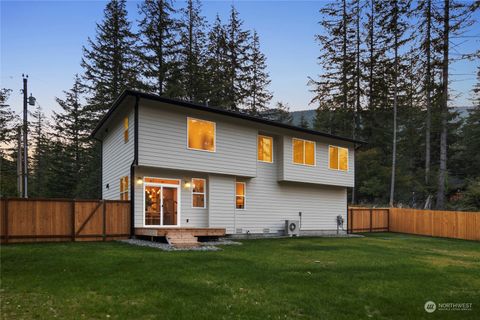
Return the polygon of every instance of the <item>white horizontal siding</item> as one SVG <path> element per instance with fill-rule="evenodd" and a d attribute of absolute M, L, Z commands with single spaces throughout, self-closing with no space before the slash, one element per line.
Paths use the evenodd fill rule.
<path fill-rule="evenodd" d="M 238 124 L 233 118 L 221 116 L 206 112 L 174 106 L 167 104 L 145 100 L 141 100 L 139 111 L 139 165 L 169 169 L 186 170 L 209 173 L 227 174 L 252 177 L 256 175 L 256 144 L 257 130 L 253 127 Z M 187 116 L 216 122 L 216 152 L 211 152 L 187 149 Z"/>
<path fill-rule="evenodd" d="M 134 111 L 133 107 L 124 106 L 125 108 L 115 115 L 110 122 L 107 133 L 106 133 L 102 142 L 102 198 L 109 200 L 116 200 L 120 199 L 120 181 L 121 177 L 130 175 L 130 169 L 134 156 Z M 129 121 L 129 139 L 127 143 L 124 142 L 124 117 L 128 115 Z M 110 187 L 107 188 L 107 183 Z"/>
<path fill-rule="evenodd" d="M 234 233 L 235 227 L 235 212 L 234 208 L 235 190 L 235 178 L 231 176 L 209 175 L 209 186 L 208 190 L 209 208 L 209 227 L 214 228 L 225 228 L 227 233 L 231 234 Z"/>
<path fill-rule="evenodd" d="M 201 228 L 208 227 L 208 198 L 207 201 L 207 208 L 192 208 L 192 198 L 191 189 L 183 187 L 186 181 L 191 181 L 192 178 L 200 178 L 207 179 L 207 176 L 201 173 L 197 173 L 178 171 L 167 170 L 155 168 L 137 167 L 135 170 L 135 179 L 147 177 L 152 177 L 174 179 L 181 179 L 180 202 L 180 227 L 194 227 Z M 135 227 L 143 227 L 144 211 L 143 184 L 135 183 Z M 208 187 L 208 179 L 207 181 L 207 189 Z"/>
<path fill-rule="evenodd" d="M 323 138 L 309 138 L 316 142 L 316 162 L 315 166 L 310 166 L 295 164 L 293 162 L 293 153 L 292 138 L 298 138 L 295 136 L 283 136 L 283 170 L 281 171 L 279 180 L 320 184 L 337 186 L 354 187 L 354 146 L 350 143 Z M 333 170 L 329 169 L 329 145 L 344 147 L 349 149 L 348 166 L 348 171 Z M 297 137 L 305 139 L 304 137 Z"/>

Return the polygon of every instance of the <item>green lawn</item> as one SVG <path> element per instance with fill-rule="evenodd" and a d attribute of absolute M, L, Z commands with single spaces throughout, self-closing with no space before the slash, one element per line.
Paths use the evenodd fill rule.
<path fill-rule="evenodd" d="M 243 246 L 225 246 L 223 251 L 211 252 L 170 252 L 118 243 L 79 243 L 25 244 L 1 246 L 1 303 L 2 319 L 155 319 L 351 319 L 367 318 L 374 319 L 436 319 L 443 318 L 480 319 L 480 244 L 476 242 L 430 238 L 393 234 L 376 234 L 362 238 L 312 238 L 253 240 L 243 241 Z M 473 303 L 472 311 L 437 311 L 428 315 L 423 309 L 427 299 L 438 303 L 449 302 Z"/>

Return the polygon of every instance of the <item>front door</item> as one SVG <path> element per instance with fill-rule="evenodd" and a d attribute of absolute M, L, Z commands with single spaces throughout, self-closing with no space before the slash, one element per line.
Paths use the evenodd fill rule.
<path fill-rule="evenodd" d="M 179 185 L 145 184 L 145 191 L 144 195 L 145 199 L 145 211 L 144 220 L 145 226 L 178 226 L 179 219 L 178 214 L 178 201 Z"/>

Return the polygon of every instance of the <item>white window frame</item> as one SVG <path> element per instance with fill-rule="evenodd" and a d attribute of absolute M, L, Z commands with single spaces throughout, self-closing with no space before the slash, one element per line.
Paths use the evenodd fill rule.
<path fill-rule="evenodd" d="M 191 201 L 191 205 L 192 209 L 206 209 L 207 207 L 207 196 L 206 198 L 207 184 L 206 179 L 202 178 L 191 178 L 191 196 L 192 194 Z M 204 197 L 204 206 L 202 207 L 198 207 L 193 205 L 193 201 L 194 195 L 203 195 Z M 204 184 L 204 192 L 194 192 L 194 180 L 202 180 Z"/>
<path fill-rule="evenodd" d="M 181 227 L 182 223 L 181 222 L 181 183 L 182 179 L 167 178 L 148 176 L 143 176 L 142 179 L 143 183 L 142 190 L 143 190 L 142 195 L 142 224 L 143 228 L 176 228 Z M 160 215 L 161 223 L 160 225 L 145 225 L 145 189 L 146 185 L 152 186 L 163 187 L 161 186 L 170 187 L 177 187 L 177 225 L 163 225 L 163 214 Z M 150 182 L 145 182 L 146 178 L 158 179 L 169 180 L 174 180 L 180 182 L 177 184 L 158 183 Z"/>
<path fill-rule="evenodd" d="M 242 211 L 246 210 L 247 206 L 247 197 L 246 186 L 246 182 L 240 181 L 235 181 L 235 191 L 234 206 L 235 210 L 239 210 Z M 244 202 L 244 207 L 242 208 L 237 208 L 236 205 L 236 197 L 239 196 L 243 196 L 241 195 L 237 195 L 237 189 L 236 185 L 239 183 L 244 185 L 244 196 L 243 194 Z"/>
<path fill-rule="evenodd" d="M 197 118 L 191 117 L 187 117 L 187 131 L 186 142 L 186 146 L 188 150 L 200 151 L 204 152 L 215 153 L 217 144 L 216 141 L 216 122 L 211 121 Z M 213 150 L 207 150 L 194 148 L 190 148 L 188 144 L 189 142 L 189 119 L 194 120 L 208 122 L 213 124 L 214 128 L 214 146 Z"/>
<path fill-rule="evenodd" d="M 295 165 L 301 165 L 305 166 L 314 167 L 316 166 L 316 142 L 311 140 L 296 138 L 292 138 L 291 144 L 292 148 L 292 163 Z M 303 163 L 296 163 L 295 160 L 294 141 L 295 140 L 302 141 L 303 143 Z M 305 159 L 306 154 L 305 149 L 305 142 L 312 142 L 314 146 L 314 163 L 313 165 L 305 163 L 306 162 Z"/>
<path fill-rule="evenodd" d="M 130 120 L 128 116 L 125 116 L 123 120 L 123 123 L 122 128 L 123 128 L 122 132 L 123 136 L 123 140 L 125 144 L 129 142 L 130 138 L 130 134 L 129 130 L 130 126 Z M 125 132 L 126 134 L 128 136 L 125 136 Z M 125 125 L 126 123 L 126 127 L 125 129 Z"/>
<path fill-rule="evenodd" d="M 267 163 L 274 163 L 274 140 L 272 136 L 262 135 L 263 134 L 258 134 L 257 137 L 257 161 Z M 266 138 L 270 138 L 271 140 L 272 153 L 271 156 L 272 161 L 259 160 L 258 157 L 259 150 L 258 145 L 258 139 L 262 137 Z"/>
<path fill-rule="evenodd" d="M 328 166 L 329 170 L 337 171 L 348 172 L 350 171 L 349 158 L 349 148 L 342 147 L 335 145 L 329 145 L 328 148 Z M 340 149 L 344 149 L 347 150 L 347 170 L 341 169 L 340 168 L 340 159 L 339 152 L 337 152 L 337 169 L 331 168 L 330 165 L 330 148 L 333 147 L 334 147 L 340 150 Z"/>
<path fill-rule="evenodd" d="M 128 175 L 126 176 L 122 176 L 120 179 L 120 191 L 119 189 L 120 199 L 122 200 L 126 200 L 126 201 L 130 200 L 129 198 L 129 194 L 130 180 Z M 123 186 L 124 182 L 123 180 L 125 179 L 126 177 L 128 180 L 126 184 L 126 186 L 125 190 L 122 191 Z M 122 196 L 126 194 L 126 199 L 122 199 Z"/>

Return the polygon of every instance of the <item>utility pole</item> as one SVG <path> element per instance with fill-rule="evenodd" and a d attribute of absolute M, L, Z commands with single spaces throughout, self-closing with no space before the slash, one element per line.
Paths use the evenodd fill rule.
<path fill-rule="evenodd" d="M 22 198 L 28 198 L 28 142 L 27 144 L 28 128 L 27 117 L 28 113 L 27 106 L 28 106 L 27 101 L 28 96 L 27 93 L 27 87 L 28 75 L 22 75 L 23 79 L 23 145 L 23 179 Z"/>
<path fill-rule="evenodd" d="M 17 185 L 18 195 L 23 195 L 23 186 L 22 179 L 23 181 L 22 168 L 22 161 L 23 163 L 22 156 L 22 127 L 18 125 L 17 131 L 18 129 L 17 136 Z"/>

